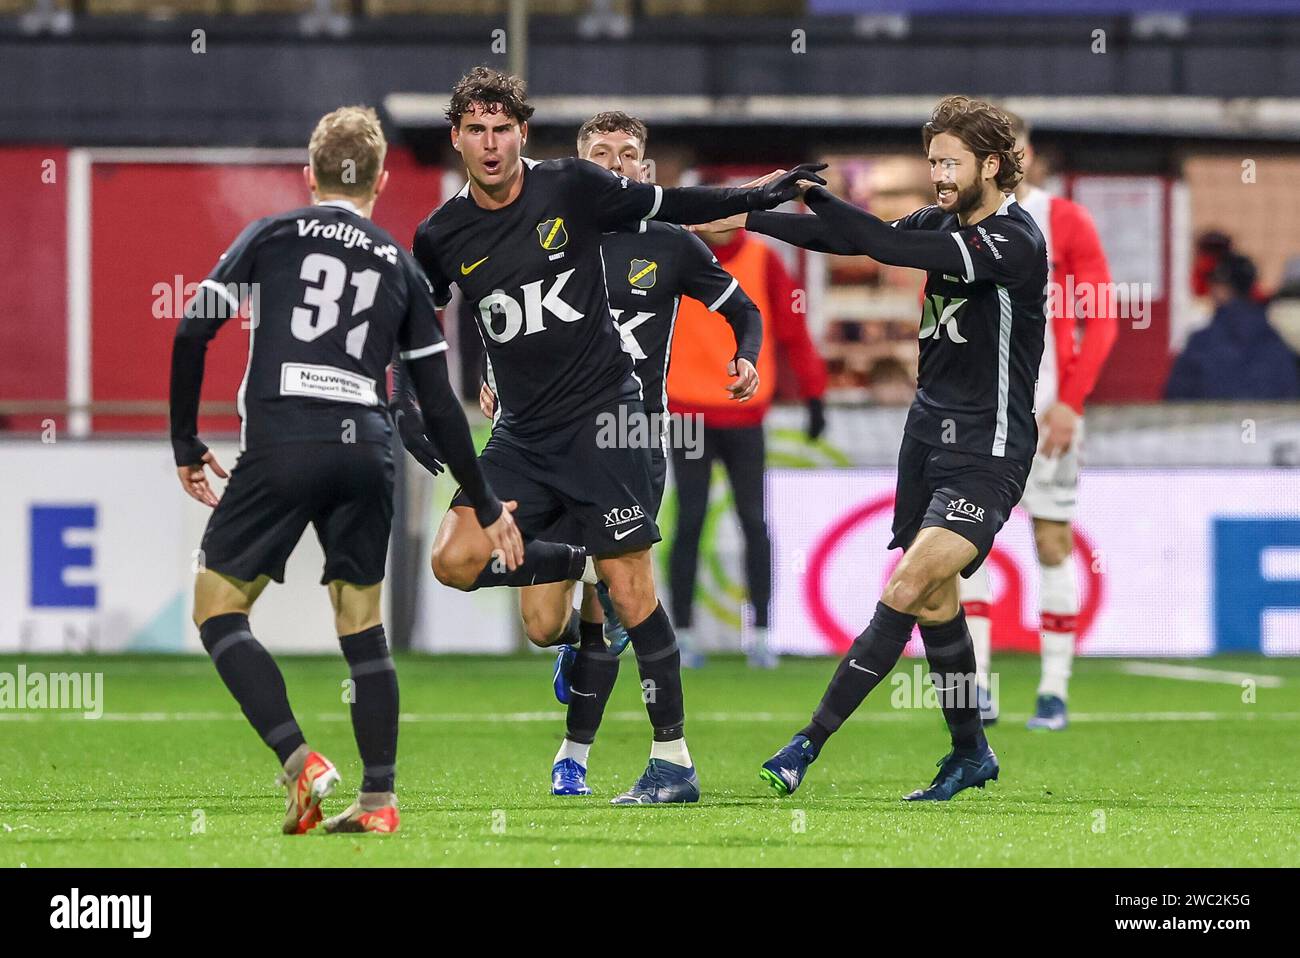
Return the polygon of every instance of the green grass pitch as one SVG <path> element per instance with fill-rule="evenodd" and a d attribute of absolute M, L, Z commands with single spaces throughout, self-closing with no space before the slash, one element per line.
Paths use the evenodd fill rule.
<path fill-rule="evenodd" d="M 1078 660 L 1071 695 L 1075 723 L 1064 733 L 1030 733 L 1023 728 L 1037 682 L 1037 658 L 1007 656 L 998 660 L 1004 721 L 989 733 L 1002 764 L 1001 781 L 942 805 L 912 806 L 899 796 L 929 781 L 948 741 L 937 710 L 892 707 L 893 685 L 883 685 L 828 746 L 796 795 L 781 799 L 758 779 L 757 767 L 806 720 L 834 666 L 830 660 L 787 660 L 776 672 L 752 672 L 738 659 L 719 658 L 686 677 L 689 740 L 705 795 L 697 806 L 613 808 L 606 802 L 645 766 L 649 737 L 631 656 L 626 657 L 605 726 L 592 752 L 592 798 L 551 798 L 548 771 L 564 726 L 549 687 L 549 657 L 527 655 L 507 659 L 401 657 L 402 712 L 398 782 L 403 828 L 394 836 L 280 836 L 281 792 L 272 785 L 278 766 L 238 712 L 206 658 L 0 658 L 0 671 L 103 671 L 105 716 L 93 721 L 65 713 L 0 710 L 0 866 L 679 866 L 956 866 L 1300 866 L 1300 765 L 1293 760 L 1300 717 L 1300 661 L 1239 657 L 1172 664 L 1275 678 L 1256 686 L 1252 703 L 1235 676 L 1219 682 L 1134 674 L 1124 660 Z M 341 810 L 358 784 L 360 769 L 340 685 L 347 674 L 341 659 L 285 657 L 281 660 L 297 715 L 311 743 L 338 764 L 345 783 L 325 809 Z M 910 676 L 915 660 L 903 660 L 898 670 Z"/>

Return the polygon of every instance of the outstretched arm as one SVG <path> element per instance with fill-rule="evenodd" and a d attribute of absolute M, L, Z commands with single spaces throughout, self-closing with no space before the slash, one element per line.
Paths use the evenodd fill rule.
<path fill-rule="evenodd" d="M 825 168 L 825 164 L 803 164 L 753 187 L 682 187 L 666 189 L 656 184 L 636 183 L 584 160 L 578 160 L 575 167 L 580 195 L 595 211 L 595 218 L 602 229 L 613 229 L 624 224 L 653 219 L 675 224 L 700 224 L 752 210 L 773 208 L 796 197 L 802 188 L 800 183 L 825 184 L 817 172 Z"/>
<path fill-rule="evenodd" d="M 829 222 L 815 215 L 758 211 L 749 214 L 743 222 L 737 224 L 753 232 L 757 232 L 810 251 L 841 255 L 858 255 L 861 251 L 850 246 L 847 240 L 839 235 Z"/>
<path fill-rule="evenodd" d="M 681 224 L 699 224 L 748 211 L 771 209 L 797 197 L 801 189 L 800 183 L 824 185 L 825 181 L 815 172 L 825 168 L 825 164 L 802 164 L 759 186 L 731 188 L 702 186 L 664 189 L 658 209 L 648 217 L 665 222 Z"/>
<path fill-rule="evenodd" d="M 890 223 L 835 196 L 823 188 L 811 188 L 805 195 L 805 201 L 822 225 L 780 223 L 776 226 L 787 235 L 769 234 L 809 248 L 816 248 L 796 240 L 809 238 L 823 246 L 821 251 L 852 255 L 868 255 L 882 264 L 915 268 L 964 276 L 969 273 L 969 258 L 964 253 L 964 246 L 957 233 L 895 228 Z M 769 213 L 766 217 L 751 215 L 750 227 L 763 231 L 753 225 L 754 220 L 771 218 Z"/>

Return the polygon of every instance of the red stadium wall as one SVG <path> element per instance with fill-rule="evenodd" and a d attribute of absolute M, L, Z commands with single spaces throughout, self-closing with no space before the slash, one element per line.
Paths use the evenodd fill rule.
<path fill-rule="evenodd" d="M 66 391 L 66 311 L 67 305 L 66 244 L 67 149 L 51 147 L 0 149 L 0 182 L 6 183 L 5 200 L 6 228 L 0 231 L 0 299 L 5 310 L 0 325 L 0 401 L 62 400 Z M 46 415 L 0 415 L 0 429 L 37 430 Z M 61 428 L 62 417 L 53 417 Z"/>
<path fill-rule="evenodd" d="M 165 404 L 171 339 L 186 285 L 200 282 L 235 235 L 251 219 L 306 202 L 299 163 L 187 163 L 96 160 L 89 165 L 90 394 L 94 402 L 120 401 Z M 5 304 L 4 322 L 0 322 L 0 402 L 62 401 L 68 392 L 68 256 L 69 151 L 60 147 L 0 148 L 0 176 L 19 187 L 7 192 L 8 227 L 0 237 L 0 301 Z M 1169 301 L 1152 303 L 1151 327 L 1140 329 L 1121 321 L 1119 337 L 1092 398 L 1099 402 L 1157 401 L 1169 366 Z M 418 165 L 407 149 L 394 148 L 389 153 L 390 185 L 378 204 L 376 220 L 407 244 L 417 224 L 441 199 L 442 169 Z M 204 400 L 231 405 L 247 359 L 245 332 L 232 323 L 211 345 Z M 164 414 L 97 416 L 92 423 L 95 431 L 166 433 Z M 0 415 L 0 429 L 36 431 L 48 413 Z M 206 417 L 200 425 L 208 434 L 236 429 L 234 414 Z M 1164 260 L 1168 276 L 1167 219 Z"/>
<path fill-rule="evenodd" d="M 250 220 L 308 202 L 299 165 L 100 163 L 92 164 L 92 395 L 95 401 L 166 401 L 171 341 L 186 284 L 200 283 L 227 246 Z M 418 222 L 439 202 L 441 170 L 419 166 L 407 150 L 393 149 L 389 155 L 390 184 L 377 205 L 375 220 L 407 246 Z M 203 392 L 205 402 L 233 403 L 247 358 L 247 335 L 233 322 L 222 329 L 210 347 Z M 97 431 L 166 432 L 164 415 L 96 416 L 92 427 Z M 205 434 L 238 429 L 235 415 L 204 416 L 199 426 Z"/>

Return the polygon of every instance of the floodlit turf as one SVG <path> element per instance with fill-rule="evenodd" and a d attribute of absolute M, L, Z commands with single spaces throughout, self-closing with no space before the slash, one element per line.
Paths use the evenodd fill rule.
<path fill-rule="evenodd" d="M 404 658 L 399 662 L 403 714 L 399 768 L 402 828 L 395 836 L 280 836 L 281 792 L 272 785 L 277 764 L 240 715 L 207 660 L 196 658 L 0 658 L 0 670 L 103 671 L 106 715 L 94 721 L 59 713 L 0 711 L 0 866 L 650 865 L 1126 865 L 1155 866 L 1300 865 L 1300 765 L 1295 761 L 1300 715 L 1300 661 L 1235 657 L 1174 664 L 1282 678 L 1280 687 L 1257 686 L 1254 703 L 1244 703 L 1241 685 L 1129 674 L 1121 660 L 1080 660 L 1071 693 L 1076 722 L 1066 733 L 1030 733 L 1024 729 L 1037 677 L 1037 659 L 1009 656 L 999 661 L 1004 721 L 989 734 L 1002 763 L 1001 782 L 943 805 L 904 805 L 899 796 L 929 781 L 947 742 L 938 711 L 890 707 L 894 686 L 884 685 L 829 746 L 794 797 L 780 798 L 758 777 L 758 766 L 805 721 L 834 665 L 829 660 L 790 660 L 775 672 L 751 672 L 739 659 L 718 659 L 686 677 L 689 736 L 705 800 L 691 807 L 610 807 L 607 802 L 643 769 L 649 737 L 630 655 L 593 754 L 591 798 L 552 798 L 547 788 L 551 760 L 562 733 L 561 715 L 549 689 L 550 658 Z M 347 673 L 341 660 L 285 658 L 281 664 L 308 740 L 338 764 L 348 794 L 358 785 L 360 769 L 340 688 Z M 325 808 L 328 815 L 351 800 L 340 791 Z M 898 667 L 910 680 L 914 659 Z"/>

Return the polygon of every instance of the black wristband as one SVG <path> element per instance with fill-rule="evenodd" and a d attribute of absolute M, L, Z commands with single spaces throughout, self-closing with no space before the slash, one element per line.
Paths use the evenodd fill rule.
<path fill-rule="evenodd" d="M 202 461 L 203 457 L 208 451 L 208 447 L 198 439 L 181 439 L 173 438 L 171 441 L 176 467 L 196 465 Z"/>
<path fill-rule="evenodd" d="M 489 494 L 488 501 L 474 507 L 475 515 L 482 528 L 487 528 L 499 519 L 504 509 L 502 502 L 494 495 Z"/>

